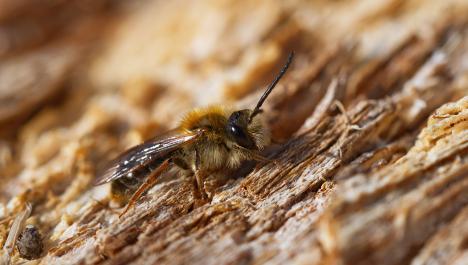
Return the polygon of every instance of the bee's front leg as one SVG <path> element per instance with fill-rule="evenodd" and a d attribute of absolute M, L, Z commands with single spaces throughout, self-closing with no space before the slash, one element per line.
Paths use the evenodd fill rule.
<path fill-rule="evenodd" d="M 271 159 L 263 156 L 261 154 L 253 153 L 251 155 L 253 159 L 254 160 L 258 162 L 265 163 L 263 164 L 271 163 L 275 163 L 273 164 L 278 165 L 279 162 L 275 159 Z"/>
<path fill-rule="evenodd" d="M 269 163 L 273 163 L 277 166 L 279 162 L 275 159 L 271 159 L 263 156 L 261 154 L 243 147 L 239 146 L 235 147 L 239 149 L 248 155 L 249 158 L 253 160 L 259 162 L 266 164 Z"/>

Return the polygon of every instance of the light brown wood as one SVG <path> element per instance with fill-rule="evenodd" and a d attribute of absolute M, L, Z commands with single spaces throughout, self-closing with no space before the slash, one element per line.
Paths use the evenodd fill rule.
<path fill-rule="evenodd" d="M 133 4 L 99 1 L 86 7 L 74 0 L 66 5 L 14 4 L 0 1 L 0 26 L 16 29 L 25 38 L 13 43 L 12 34 L 0 35 L 12 44 L 0 52 L 0 115 L 2 137 L 0 145 L 0 245 L 4 244 L 13 221 L 29 202 L 34 208 L 26 223 L 35 225 L 44 237 L 45 253 L 34 264 L 385 264 L 468 264 L 468 65 L 468 3 L 456 0 L 438 1 L 282 1 L 149 1 Z M 162 175 L 154 186 L 136 202 L 131 211 L 119 218 L 122 207 L 110 200 L 109 185 L 93 186 L 93 180 L 103 172 L 109 160 L 129 147 L 172 128 L 183 113 L 192 107 L 216 103 L 251 109 L 291 49 L 297 53 L 289 71 L 264 104 L 265 121 L 271 129 L 274 143 L 255 161 L 246 163 L 239 170 L 203 177 L 212 202 L 200 204 L 194 196 L 193 176 L 182 176 L 173 169 Z M 32 20 L 44 36 L 14 26 Z M 78 10 L 69 22 L 52 14 Z M 15 250 L 10 258 L 14 265 L 24 261 Z M 58 23 L 69 29 L 65 33 L 53 26 Z M 1 10 L 15 10 L 15 17 Z"/>

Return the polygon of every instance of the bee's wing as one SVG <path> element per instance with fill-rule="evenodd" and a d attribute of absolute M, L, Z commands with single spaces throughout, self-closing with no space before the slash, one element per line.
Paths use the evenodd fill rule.
<path fill-rule="evenodd" d="M 198 130 L 191 132 L 181 132 L 178 130 L 173 130 L 163 135 L 146 141 L 127 150 L 112 161 L 109 168 L 99 177 L 95 180 L 94 185 L 100 185 L 112 181 L 127 175 L 140 167 L 145 165 L 157 159 L 164 158 L 174 151 L 181 147 L 183 145 L 194 141 L 202 134 L 202 130 Z"/>

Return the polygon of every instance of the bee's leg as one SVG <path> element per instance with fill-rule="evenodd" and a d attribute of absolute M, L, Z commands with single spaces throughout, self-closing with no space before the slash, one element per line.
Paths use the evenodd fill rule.
<path fill-rule="evenodd" d="M 260 162 L 266 163 L 275 162 L 275 160 L 271 159 L 268 158 L 256 153 L 252 153 L 251 155 L 253 159 L 254 160 Z"/>
<path fill-rule="evenodd" d="M 205 204 L 207 201 L 208 196 L 206 194 L 204 187 L 204 175 L 202 175 L 201 171 L 195 171 L 193 175 L 193 179 L 194 195 L 194 204 L 195 208 L 197 208 Z"/>
<path fill-rule="evenodd" d="M 239 149 L 248 154 L 249 157 L 253 160 L 264 163 L 275 163 L 277 166 L 278 162 L 278 161 L 274 159 L 267 158 L 256 152 L 240 146 L 238 146 Z"/>
<path fill-rule="evenodd" d="M 208 196 L 205 189 L 204 183 L 205 175 L 202 171 L 198 170 L 196 171 L 195 172 L 195 177 L 197 184 L 198 189 L 201 196 L 204 201 L 208 200 Z"/>
<path fill-rule="evenodd" d="M 168 168 L 169 164 L 169 159 L 165 159 L 154 171 L 153 170 L 147 178 L 144 184 L 141 185 L 138 189 L 132 196 L 123 212 L 119 215 L 119 218 L 125 214 L 128 210 L 134 206 L 137 201 L 141 196 L 141 195 L 155 184 L 157 180 L 158 175 L 159 176 Z"/>
<path fill-rule="evenodd" d="M 208 198 L 207 193 L 206 193 L 204 184 L 205 174 L 200 168 L 201 162 L 200 154 L 199 154 L 198 150 L 195 150 L 195 165 L 194 172 L 195 178 L 197 185 L 197 187 L 200 193 L 203 200 L 206 201 Z"/>
<path fill-rule="evenodd" d="M 278 161 L 275 159 L 271 159 L 263 156 L 257 153 L 252 152 L 251 155 L 252 159 L 256 161 L 261 162 L 266 164 L 267 163 L 273 163 L 277 165 L 278 165 Z"/>
<path fill-rule="evenodd" d="M 193 186 L 194 198 L 196 201 L 201 200 L 203 196 L 201 192 L 200 184 L 199 183 L 199 178 L 197 177 L 197 173 L 198 174 L 196 170 L 193 170 L 191 175 L 193 182 Z"/>

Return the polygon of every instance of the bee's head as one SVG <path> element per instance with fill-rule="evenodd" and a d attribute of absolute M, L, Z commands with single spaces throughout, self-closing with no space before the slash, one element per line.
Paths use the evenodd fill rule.
<path fill-rule="evenodd" d="M 288 68 L 293 58 L 294 54 L 290 53 L 286 63 L 279 74 L 269 86 L 262 96 L 253 110 L 246 109 L 233 112 L 229 117 L 226 129 L 228 134 L 238 145 L 248 149 L 263 149 L 270 141 L 270 136 L 268 131 L 262 123 L 258 115 L 262 112 L 261 106 L 284 74 Z"/>
<path fill-rule="evenodd" d="M 262 149 L 268 144 L 270 139 L 268 131 L 263 124 L 259 116 L 256 117 L 250 121 L 250 117 L 252 113 L 252 110 L 246 109 L 233 112 L 229 117 L 226 129 L 227 133 L 236 144 L 245 148 L 253 150 L 258 149 Z"/>

